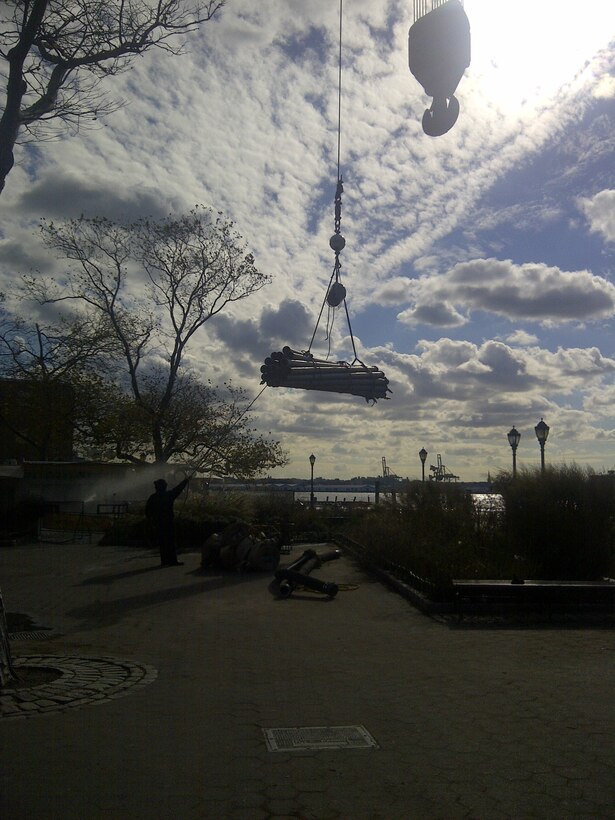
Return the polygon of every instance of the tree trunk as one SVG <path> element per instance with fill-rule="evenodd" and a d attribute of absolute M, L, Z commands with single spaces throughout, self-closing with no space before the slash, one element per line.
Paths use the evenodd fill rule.
<path fill-rule="evenodd" d="M 13 151 L 18 135 L 20 123 L 19 116 L 21 100 L 26 88 L 26 84 L 21 75 L 22 65 L 16 66 L 12 60 L 7 91 L 7 100 L 5 110 L 0 121 L 0 194 L 5 186 L 6 179 L 14 164 L 14 155 Z"/>
<path fill-rule="evenodd" d="M 0 194 L 4 188 L 6 179 L 14 164 L 14 155 L 13 151 L 18 135 L 21 122 L 20 116 L 22 99 L 27 87 L 23 74 L 24 63 L 31 48 L 47 8 L 48 0 L 35 0 L 30 16 L 25 22 L 18 43 L 8 52 L 9 72 L 5 109 L 0 120 Z"/>

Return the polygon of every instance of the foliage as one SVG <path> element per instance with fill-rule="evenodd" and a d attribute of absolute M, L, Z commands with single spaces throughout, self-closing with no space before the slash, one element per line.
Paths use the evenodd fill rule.
<path fill-rule="evenodd" d="M 204 498 L 188 495 L 175 503 L 175 529 L 177 546 L 182 549 L 200 548 L 210 535 L 237 521 L 250 520 L 251 516 L 250 506 L 245 497 L 240 494 L 228 493 L 211 493 Z M 150 546 L 150 539 L 144 509 L 133 507 L 129 514 L 116 518 L 112 526 L 105 534 L 100 543 L 112 545 Z"/>
<path fill-rule="evenodd" d="M 348 535 L 364 546 L 366 559 L 403 575 L 405 571 L 425 580 L 432 587 L 434 595 L 447 595 L 452 578 L 473 577 L 497 577 L 502 573 L 511 575 L 518 570 L 515 561 L 507 556 L 496 529 L 491 528 L 474 505 L 471 495 L 457 485 L 432 482 L 409 482 L 404 493 L 399 495 L 397 504 L 385 503 L 372 508 L 346 529 Z"/>
<path fill-rule="evenodd" d="M 244 479 L 283 464 L 286 459 L 279 443 L 257 433 L 250 425 L 245 409 L 249 404 L 246 392 L 229 382 L 220 387 L 198 381 L 193 374 L 182 374 L 176 381 L 171 402 L 159 418 L 162 440 L 173 446 L 173 461 L 184 463 L 188 469 L 195 467 L 217 475 L 233 474 Z M 137 462 L 156 460 L 152 438 L 150 414 L 127 393 L 122 391 L 112 382 L 100 380 L 96 386 L 91 380 L 81 398 L 76 443 L 81 453 L 97 459 L 122 458 Z M 145 400 L 152 406 L 159 402 L 161 386 L 153 374 L 143 379 Z"/>
<path fill-rule="evenodd" d="M 94 423 L 89 414 L 94 396 L 104 400 L 107 406 L 112 395 L 117 392 L 101 374 L 113 346 L 100 322 L 80 319 L 60 319 L 56 325 L 33 323 L 3 310 L 0 316 L 0 374 L 5 378 L 17 380 L 10 389 L 0 391 L 6 400 L 0 401 L 0 425 L 16 441 L 14 454 L 42 460 L 72 457 L 71 445 L 79 436 L 79 432 Z"/>
<path fill-rule="evenodd" d="M 547 469 L 544 474 L 537 470 L 520 470 L 515 479 L 504 473 L 499 477 L 496 487 L 503 497 L 503 506 L 485 510 L 472 502 L 472 496 L 457 486 L 417 482 L 409 484 L 398 505 L 381 504 L 351 522 L 344 532 L 363 546 L 365 560 L 387 567 L 398 574 L 411 573 L 427 581 L 434 595 L 448 595 L 454 578 L 488 578 L 499 579 L 530 578 L 538 580 L 595 580 L 615 573 L 615 476 L 597 474 L 574 465 Z"/>
<path fill-rule="evenodd" d="M 32 323 L 21 317 L 14 316 L 3 310 L 0 323 L 0 368 L 5 375 L 12 378 L 23 378 L 41 382 L 64 381 L 73 373 L 86 365 L 100 367 L 104 360 L 104 354 L 111 353 L 111 341 L 107 331 L 100 321 L 92 321 L 92 316 L 82 320 L 73 316 L 70 321 L 61 317 L 56 325 Z"/>
<path fill-rule="evenodd" d="M 63 280 L 27 279 L 30 294 L 44 304 L 77 303 L 89 314 L 104 322 L 117 348 L 125 377 L 135 407 L 144 417 L 154 462 L 166 462 L 178 455 L 195 457 L 194 449 L 208 443 L 176 435 L 178 426 L 167 424 L 179 407 L 185 418 L 203 396 L 194 379 L 182 378 L 181 367 L 188 345 L 204 324 L 230 303 L 246 298 L 269 282 L 269 278 L 259 272 L 232 223 L 206 209 L 197 207 L 187 215 L 155 221 L 142 219 L 127 225 L 109 220 L 80 218 L 61 224 L 43 223 L 43 234 L 46 244 L 69 262 L 69 277 Z M 116 454 L 120 459 L 142 462 L 143 441 L 118 441 Z"/>
<path fill-rule="evenodd" d="M 205 472 L 249 477 L 287 462 L 280 444 L 249 427 L 248 401 L 244 391 L 227 382 L 221 388 L 205 382 L 184 368 L 184 359 L 200 328 L 229 304 L 247 297 L 268 283 L 269 278 L 259 272 L 232 223 L 199 206 L 187 215 L 155 221 L 142 219 L 128 225 L 104 219 L 80 219 L 61 224 L 44 223 L 43 231 L 46 244 L 69 262 L 67 274 L 63 279 L 27 278 L 25 294 L 43 304 L 53 304 L 71 312 L 60 317 L 57 326 L 32 327 L 20 319 L 6 319 L 0 337 L 1 366 L 5 373 L 41 382 L 55 379 L 70 383 L 77 399 L 73 414 L 78 452 L 87 457 L 106 460 L 116 458 L 134 463 L 179 461 Z"/>
<path fill-rule="evenodd" d="M 204 496 L 187 495 L 185 502 L 176 503 L 176 509 L 179 515 L 195 518 L 204 517 L 212 519 L 249 520 L 253 519 L 254 513 L 252 502 L 249 496 L 240 492 L 211 492 Z"/>
<path fill-rule="evenodd" d="M 5 83 L 4 109 L 0 118 L 0 193 L 14 163 L 14 147 L 21 135 L 37 141 L 52 136 L 64 127 L 77 131 L 84 122 L 95 121 L 119 107 L 101 91 L 101 81 L 128 69 L 135 57 L 155 48 L 176 54 L 182 51 L 180 36 L 195 31 L 224 5 L 224 0 L 160 0 L 154 3 L 143 0 L 5 0 L 0 11 L 0 55 Z"/>
<path fill-rule="evenodd" d="M 532 577 L 547 579 L 578 579 L 589 580 L 599 578 L 612 571 L 615 552 L 615 476 L 595 474 L 594 470 L 574 465 L 546 468 L 544 474 L 537 470 L 520 470 L 514 480 L 505 474 L 500 477 L 497 487 L 503 496 L 505 504 L 505 518 L 504 525 L 509 549 L 523 556 Z"/>
<path fill-rule="evenodd" d="M 599 475 L 575 465 L 538 471 L 520 470 L 514 480 L 503 472 L 496 483 L 505 504 L 488 508 L 474 504 L 471 495 L 458 486 L 409 481 L 404 493 L 398 494 L 398 504 L 382 503 L 374 507 L 316 508 L 288 501 L 288 497 L 275 493 L 213 492 L 205 496 L 189 495 L 175 504 L 178 542 L 182 548 L 198 548 L 211 533 L 221 531 L 228 524 L 240 520 L 251 524 L 274 525 L 283 535 L 285 541 L 328 541 L 337 532 L 360 544 L 364 561 L 383 567 L 413 583 L 418 576 L 433 597 L 449 597 L 454 578 L 594 580 L 615 574 L 615 475 Z M 103 543 L 148 545 L 143 510 L 136 509 L 115 521 Z"/>

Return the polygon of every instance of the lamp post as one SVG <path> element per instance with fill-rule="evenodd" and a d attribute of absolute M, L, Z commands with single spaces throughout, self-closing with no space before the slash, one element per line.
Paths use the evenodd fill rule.
<path fill-rule="evenodd" d="M 310 504 L 310 508 L 313 509 L 315 500 L 314 491 L 314 466 L 316 459 L 315 455 L 313 453 L 309 456 L 309 460 L 311 468 L 311 483 Z"/>
<path fill-rule="evenodd" d="M 513 463 L 512 472 L 513 478 L 516 477 L 516 452 L 520 441 L 521 435 L 514 426 L 510 430 L 507 435 L 508 441 L 512 449 L 512 465 Z"/>
<path fill-rule="evenodd" d="M 425 463 L 428 453 L 425 449 L 426 448 L 422 448 L 419 452 L 419 456 L 422 464 L 422 480 L 424 483 L 425 479 Z"/>
<path fill-rule="evenodd" d="M 534 428 L 540 446 L 541 454 L 541 472 L 544 473 L 545 467 L 545 461 L 544 450 L 550 428 L 541 417 L 540 421 Z"/>

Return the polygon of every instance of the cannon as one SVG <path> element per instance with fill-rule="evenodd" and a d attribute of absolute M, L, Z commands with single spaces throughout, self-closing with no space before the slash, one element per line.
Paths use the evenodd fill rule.
<path fill-rule="evenodd" d="M 300 558 L 286 567 L 276 570 L 275 575 L 279 596 L 283 598 L 289 597 L 297 586 L 301 586 L 323 594 L 331 598 L 335 597 L 340 588 L 334 583 L 326 582 L 317 578 L 311 577 L 310 573 L 315 569 L 319 568 L 323 564 L 341 557 L 341 550 L 334 550 L 318 555 L 314 549 L 306 549 Z"/>

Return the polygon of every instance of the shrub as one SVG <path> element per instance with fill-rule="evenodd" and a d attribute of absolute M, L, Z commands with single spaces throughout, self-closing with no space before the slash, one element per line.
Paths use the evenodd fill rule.
<path fill-rule="evenodd" d="M 501 535 L 497 527 L 489 526 L 498 516 L 486 516 L 474 503 L 471 495 L 459 486 L 430 482 L 409 482 L 404 493 L 399 495 L 399 505 L 383 504 L 373 508 L 359 520 L 352 523 L 347 529 L 348 535 L 363 545 L 368 559 L 402 574 L 408 572 L 425 580 L 436 597 L 449 594 L 452 579 L 456 577 L 499 577 L 500 572 L 512 576 L 518 569 L 514 560 L 510 559 L 502 548 Z"/>
<path fill-rule="evenodd" d="M 543 474 L 540 470 L 521 470 L 513 481 L 505 476 L 499 480 L 498 487 L 505 501 L 504 527 L 509 550 L 522 555 L 528 565 L 529 578 L 561 580 L 592 580 L 600 578 L 612 572 L 615 541 L 614 517 L 615 507 L 615 477 L 608 475 L 597 475 L 590 468 L 584 469 L 574 464 L 570 466 L 548 467 Z"/>

